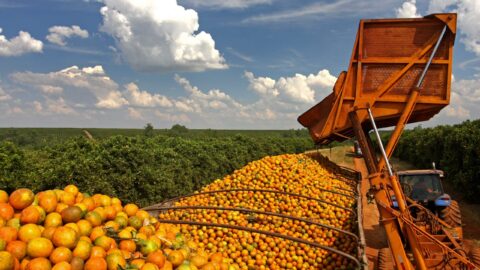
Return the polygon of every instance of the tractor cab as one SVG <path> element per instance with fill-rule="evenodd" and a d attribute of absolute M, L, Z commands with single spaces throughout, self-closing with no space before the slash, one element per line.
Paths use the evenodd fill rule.
<path fill-rule="evenodd" d="M 444 192 L 442 183 L 443 175 L 443 171 L 439 170 L 410 170 L 406 171 L 401 171 L 397 173 L 401 185 L 405 196 L 426 207 L 435 213 L 439 207 L 448 207 L 451 202 L 450 196 Z"/>

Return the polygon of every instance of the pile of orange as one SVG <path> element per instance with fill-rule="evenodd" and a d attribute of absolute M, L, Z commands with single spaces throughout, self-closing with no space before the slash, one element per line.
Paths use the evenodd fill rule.
<path fill-rule="evenodd" d="M 342 179 L 322 167 L 314 160 L 302 154 L 296 155 L 288 154 L 276 156 L 268 156 L 260 160 L 252 162 L 230 175 L 215 181 L 193 196 L 184 198 L 175 203 L 175 206 L 207 206 L 250 209 L 281 214 L 305 219 L 350 232 L 355 230 L 356 217 L 353 210 L 356 204 L 355 193 L 355 185 L 346 179 Z M 182 225 L 182 233 L 192 239 L 208 252 L 220 253 L 236 262 L 241 269 L 346 269 L 355 267 L 354 262 L 344 257 L 329 251 L 306 244 L 258 233 L 251 233 L 247 231 L 213 226 Z M 161 212 L 158 221 L 167 220 L 194 221 L 206 223 L 233 225 L 291 236 L 333 248 L 355 256 L 357 249 L 357 242 L 355 238 L 340 231 L 287 217 L 279 217 L 257 212 L 211 209 L 175 209 Z M 285 193 L 275 193 L 267 191 L 280 191 Z M 211 191 L 222 191 L 216 193 L 211 193 Z M 238 189 L 250 189 L 241 191 Z"/>
<path fill-rule="evenodd" d="M 146 270 L 175 269 L 185 270 L 206 269 L 237 269 L 235 265 L 230 265 L 221 253 L 206 253 L 203 249 L 183 235 L 179 226 L 161 223 L 134 204 L 123 205 L 119 199 L 100 194 L 90 196 L 79 191 L 76 186 L 70 185 L 61 190 L 57 189 L 44 191 L 35 194 L 27 188 L 21 188 L 9 194 L 0 189 L 0 270 L 14 269 L 39 270 L 95 270 L 136 269 Z"/>

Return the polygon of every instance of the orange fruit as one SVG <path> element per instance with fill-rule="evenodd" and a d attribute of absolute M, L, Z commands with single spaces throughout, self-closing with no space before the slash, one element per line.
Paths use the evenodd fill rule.
<path fill-rule="evenodd" d="M 62 226 L 63 222 L 62 220 L 62 216 L 58 213 L 56 212 L 52 212 L 47 215 L 44 222 L 44 226 L 47 227 L 55 227 Z"/>
<path fill-rule="evenodd" d="M 135 216 L 139 217 L 142 221 L 143 223 L 143 220 L 148 219 L 150 216 L 147 211 L 141 209 L 139 210 L 135 213 Z"/>
<path fill-rule="evenodd" d="M 28 264 L 30 261 L 30 259 L 25 258 L 23 259 L 22 260 L 20 264 L 20 270 L 27 270 Z"/>
<path fill-rule="evenodd" d="M 109 196 L 105 195 L 101 195 L 100 200 L 100 205 L 105 206 L 110 206 L 111 204 L 111 198 Z"/>
<path fill-rule="evenodd" d="M 8 193 L 6 191 L 2 190 L 0 190 L 0 203 L 7 203 L 9 199 Z"/>
<path fill-rule="evenodd" d="M 26 242 L 34 238 L 41 237 L 42 231 L 41 233 L 40 227 L 35 224 L 28 224 L 21 226 L 18 232 L 18 237 L 21 241 Z"/>
<path fill-rule="evenodd" d="M 105 206 L 104 211 L 105 209 L 105 215 L 107 220 L 113 220 L 116 216 L 117 211 L 116 211 L 114 207 L 110 205 L 111 206 Z"/>
<path fill-rule="evenodd" d="M 7 243 L 4 239 L 0 238 L 0 251 L 4 251 L 7 245 Z"/>
<path fill-rule="evenodd" d="M 83 270 L 84 268 L 84 260 L 80 258 L 76 257 L 73 257 L 70 263 L 72 270 Z"/>
<path fill-rule="evenodd" d="M 114 219 L 114 221 L 118 224 L 119 224 L 120 229 L 121 228 L 123 228 L 128 225 L 128 220 L 127 218 L 123 216 L 119 216 L 117 215 Z"/>
<path fill-rule="evenodd" d="M 52 238 L 52 241 L 57 247 L 62 246 L 69 248 L 73 248 L 77 244 L 78 236 L 76 232 L 71 228 L 64 226 L 62 227 L 58 227 L 55 231 Z"/>
<path fill-rule="evenodd" d="M 42 237 L 38 237 L 38 238 L 31 239 L 27 244 L 27 255 L 33 258 L 40 257 L 48 257 L 52 252 L 54 247 L 51 241 L 47 239 Z"/>
<path fill-rule="evenodd" d="M 107 254 L 106 259 L 108 270 L 113 270 L 124 269 L 127 263 L 122 253 L 112 253 L 108 255 Z"/>
<path fill-rule="evenodd" d="M 52 270 L 72 270 L 72 266 L 67 262 L 66 261 L 62 261 L 62 262 L 55 264 L 52 268 Z"/>
<path fill-rule="evenodd" d="M 83 216 L 83 212 L 81 208 L 77 206 L 70 206 L 62 210 L 61 214 L 63 222 L 66 223 L 75 222 L 79 221 L 82 217 Z"/>
<path fill-rule="evenodd" d="M 105 249 L 104 249 L 101 247 L 97 246 L 93 246 L 91 249 L 91 253 L 90 257 L 98 257 L 103 258 L 107 256 Z"/>
<path fill-rule="evenodd" d="M 73 255 L 76 257 L 78 257 L 84 260 L 88 259 L 90 257 L 92 249 L 92 244 L 89 242 L 83 240 L 79 240 L 74 250 L 73 251 Z"/>
<path fill-rule="evenodd" d="M 34 193 L 29 189 L 25 188 L 21 188 L 16 190 L 9 196 L 9 202 L 12 207 L 18 210 L 21 210 L 29 206 L 33 203 L 34 199 Z"/>
<path fill-rule="evenodd" d="M 115 241 L 111 238 L 105 235 L 104 235 L 97 237 L 94 241 L 94 245 L 97 246 L 101 247 L 106 251 L 108 251 L 110 248 L 112 244 L 112 240 L 113 242 Z"/>
<path fill-rule="evenodd" d="M 143 259 L 134 259 L 129 263 L 133 266 L 135 266 L 139 269 L 145 264 L 145 260 Z"/>
<path fill-rule="evenodd" d="M 105 231 L 102 226 L 98 226 L 94 228 L 93 228 L 91 233 L 90 235 L 90 239 L 93 241 L 97 240 L 95 239 L 103 235 L 105 235 Z"/>
<path fill-rule="evenodd" d="M 191 264 L 199 268 L 203 267 L 204 265 L 208 263 L 208 258 L 204 256 L 198 254 L 193 256 L 190 259 Z"/>
<path fill-rule="evenodd" d="M 70 193 L 75 196 L 79 193 L 79 188 L 72 184 L 68 185 L 64 188 L 64 190 L 65 192 Z"/>
<path fill-rule="evenodd" d="M 90 211 L 85 215 L 85 219 L 89 221 L 92 225 L 94 227 L 102 225 L 102 218 L 98 212 L 94 211 Z"/>
<path fill-rule="evenodd" d="M 130 252 L 134 252 L 136 249 L 136 245 L 135 241 L 131 240 L 121 240 L 119 246 L 119 247 L 121 250 L 125 250 Z"/>
<path fill-rule="evenodd" d="M 61 202 L 69 206 L 71 206 L 75 204 L 75 195 L 74 195 L 71 193 L 65 192 L 61 194 L 60 199 Z"/>
<path fill-rule="evenodd" d="M 86 262 L 84 268 L 86 270 L 107 270 L 107 264 L 105 260 L 105 259 L 98 257 L 94 257 L 92 258 L 91 258 L 87 261 Z"/>
<path fill-rule="evenodd" d="M 48 238 L 46 239 L 52 240 L 53 236 L 53 235 L 55 232 L 57 227 L 46 227 L 43 231 L 41 237 Z"/>
<path fill-rule="evenodd" d="M 131 204 L 126 204 L 124 207 L 124 211 L 130 218 L 130 216 L 134 216 L 138 210 L 139 209 L 137 205 L 133 204 L 129 203 Z"/>
<path fill-rule="evenodd" d="M 82 201 L 83 204 L 87 207 L 87 211 L 92 211 L 96 206 L 94 200 L 92 198 L 88 197 L 89 198 L 84 198 Z"/>
<path fill-rule="evenodd" d="M 12 241 L 8 243 L 6 247 L 6 251 L 10 252 L 11 254 L 19 260 L 23 259 L 26 255 L 26 251 L 27 245 L 25 242 L 19 241 Z"/>
<path fill-rule="evenodd" d="M 47 214 L 48 213 L 55 211 L 58 203 L 57 197 L 54 192 L 50 192 L 43 194 L 39 199 L 39 206 L 43 208 Z"/>
<path fill-rule="evenodd" d="M 166 261 L 164 265 L 160 270 L 173 270 L 173 266 L 171 262 L 167 261 Z"/>
<path fill-rule="evenodd" d="M 51 263 L 48 259 L 41 257 L 39 258 L 35 258 L 30 261 L 27 266 L 27 270 L 51 270 Z"/>
<path fill-rule="evenodd" d="M 89 236 L 92 232 L 93 228 L 91 224 L 88 220 L 82 219 L 76 223 L 78 227 L 79 231 L 79 234 L 82 236 Z"/>
<path fill-rule="evenodd" d="M 159 267 L 156 265 L 152 263 L 148 263 L 148 262 L 144 264 L 141 268 L 141 270 L 159 270 Z"/>
<path fill-rule="evenodd" d="M 143 224 L 143 222 L 139 217 L 135 216 L 131 216 L 129 219 L 129 226 L 131 226 L 136 229 L 137 229 L 137 230 L 141 228 Z"/>
<path fill-rule="evenodd" d="M 174 250 L 169 253 L 167 258 L 172 264 L 172 265 L 176 267 L 182 264 L 185 259 L 184 255 L 181 251 L 177 250 Z"/>
<path fill-rule="evenodd" d="M 7 226 L 5 227 L 1 227 L 0 230 L 0 238 L 6 241 L 7 243 L 12 241 L 16 240 L 18 235 L 18 231 L 17 229 L 12 227 Z"/>
<path fill-rule="evenodd" d="M 8 203 L 2 202 L 0 204 L 0 217 L 6 221 L 7 221 L 13 217 L 14 215 L 14 210 L 12 206 Z"/>
<path fill-rule="evenodd" d="M 73 256 L 72 251 L 69 249 L 65 247 L 56 247 L 52 252 L 49 257 L 50 261 L 55 264 L 62 262 L 69 262 L 72 260 Z"/>
<path fill-rule="evenodd" d="M 69 206 L 68 205 L 63 203 L 58 203 L 56 208 L 55 212 L 60 213 L 65 209 Z"/>
<path fill-rule="evenodd" d="M 25 208 L 21 211 L 20 222 L 23 224 L 31 223 L 36 224 L 40 222 L 41 218 L 41 214 L 39 210 L 38 210 L 36 206 L 31 205 Z"/>
<path fill-rule="evenodd" d="M 156 265 L 160 268 L 165 264 L 166 259 L 162 251 L 158 250 L 153 252 L 152 251 L 149 255 L 148 253 L 147 260 L 145 261 L 152 263 Z"/>

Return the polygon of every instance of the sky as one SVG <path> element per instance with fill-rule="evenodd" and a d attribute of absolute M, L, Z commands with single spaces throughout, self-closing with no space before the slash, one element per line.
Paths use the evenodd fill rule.
<path fill-rule="evenodd" d="M 304 0 L 300 1 L 280 0 L 32 0 L 0 0 L 0 127 L 75 127 L 142 128 L 149 122 L 156 128 L 168 128 L 177 123 L 191 128 L 236 129 L 284 129 L 301 128 L 296 118 L 329 94 L 338 74 L 347 68 L 359 21 L 363 18 L 417 17 L 440 12 L 458 12 L 458 28 L 455 46 L 451 104 L 439 114 L 421 126 L 458 123 L 468 119 L 478 119 L 480 111 L 480 0 Z"/>

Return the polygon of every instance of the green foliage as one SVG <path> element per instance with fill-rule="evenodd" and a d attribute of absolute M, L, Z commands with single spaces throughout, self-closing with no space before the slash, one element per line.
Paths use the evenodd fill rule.
<path fill-rule="evenodd" d="M 144 128 L 144 136 L 150 137 L 154 136 L 154 128 L 152 124 L 151 123 L 147 123 L 147 124 Z"/>
<path fill-rule="evenodd" d="M 20 187 L 28 187 L 36 191 L 63 187 L 71 182 L 78 185 L 81 190 L 92 194 L 101 193 L 119 197 L 126 202 L 134 202 L 144 205 L 155 203 L 173 197 L 190 193 L 216 179 L 228 174 L 252 161 L 267 155 L 300 152 L 312 148 L 311 140 L 306 136 L 270 136 L 258 137 L 242 135 L 222 136 L 218 137 L 198 134 L 194 137 L 189 131 L 185 136 L 173 136 L 159 135 L 150 137 L 146 136 L 124 136 L 120 135 L 97 139 L 92 141 L 80 136 L 74 137 L 53 145 L 36 148 L 20 148 L 14 142 L 6 141 L 0 143 L 0 188 L 11 190 Z"/>
<path fill-rule="evenodd" d="M 451 182 L 455 188 L 464 194 L 467 199 L 478 202 L 480 202 L 480 120 L 466 121 L 461 124 L 452 126 L 440 126 L 433 128 L 424 128 L 418 127 L 412 130 L 404 132 L 396 149 L 395 155 L 402 159 L 410 162 L 421 168 L 430 168 L 432 163 L 435 162 L 438 168 L 446 172 L 447 181 Z"/>

